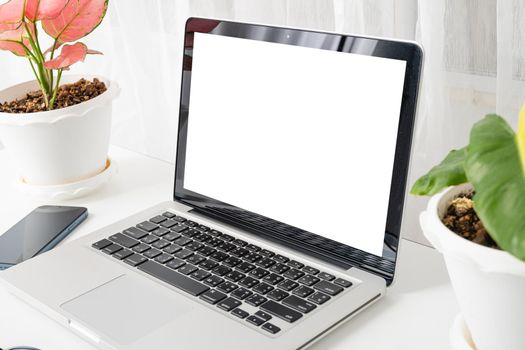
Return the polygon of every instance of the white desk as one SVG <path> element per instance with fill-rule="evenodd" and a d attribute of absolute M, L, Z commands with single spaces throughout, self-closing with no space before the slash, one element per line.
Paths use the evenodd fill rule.
<path fill-rule="evenodd" d="M 458 310 L 441 256 L 432 249 L 403 239 L 397 281 L 385 298 L 360 315 L 345 324 L 313 346 L 314 350 L 329 349 L 345 350 L 350 349 L 400 349 L 407 350 L 414 349 L 437 350 L 450 349 L 448 338 L 449 328 Z M 36 201 L 18 193 L 12 188 L 13 174 L 5 152 L 0 149 L 0 232 L 4 232 L 34 208 L 44 204 L 80 205 L 88 207 L 89 217 L 67 240 L 72 240 L 124 217 L 172 197 L 174 165 L 115 147 L 111 147 L 110 154 L 117 162 L 119 170 L 107 187 L 92 195 L 65 203 L 53 203 Z M 96 350 L 92 346 L 11 295 L 0 287 L 0 348 L 21 345 L 33 346 L 47 350 Z"/>

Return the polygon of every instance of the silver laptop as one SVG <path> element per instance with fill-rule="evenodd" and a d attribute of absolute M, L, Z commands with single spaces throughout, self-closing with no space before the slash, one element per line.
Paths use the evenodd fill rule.
<path fill-rule="evenodd" d="M 0 273 L 1 279 L 12 292 L 100 349 L 304 349 L 382 297 L 394 278 L 422 56 L 422 50 L 414 43 L 191 17 L 186 23 L 178 136 L 174 194 L 165 194 L 169 200 Z"/>

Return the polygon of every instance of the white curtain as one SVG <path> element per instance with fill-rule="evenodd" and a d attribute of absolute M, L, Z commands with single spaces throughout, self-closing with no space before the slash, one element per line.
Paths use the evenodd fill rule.
<path fill-rule="evenodd" d="M 173 163 L 175 152 L 183 30 L 185 19 L 190 16 L 210 17 L 305 28 L 416 40 L 424 46 L 425 60 L 411 171 L 409 178 L 410 183 L 446 155 L 449 149 L 466 144 L 471 125 L 485 114 L 495 111 L 503 115 L 515 126 L 519 109 L 525 98 L 525 0 L 257 0 L 110 0 L 107 18 L 85 41 L 89 47 L 104 52 L 105 56 L 88 56 L 85 63 L 74 66 L 70 74 L 92 73 L 104 75 L 118 82 L 122 88 L 122 94 L 115 104 L 112 143 Z M 0 89 L 32 78 L 26 61 L 0 51 Z M 406 237 L 424 243 L 417 220 L 418 213 L 425 205 L 427 199 L 408 197 L 403 233 Z"/>

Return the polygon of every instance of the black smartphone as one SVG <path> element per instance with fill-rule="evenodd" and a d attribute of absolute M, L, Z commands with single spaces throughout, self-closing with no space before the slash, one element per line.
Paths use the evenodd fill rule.
<path fill-rule="evenodd" d="M 6 232 L 0 236 L 0 270 L 3 270 L 26 260 L 53 248 L 79 225 L 87 216 L 87 209 L 83 207 L 59 206 L 40 206 L 30 213 Z"/>

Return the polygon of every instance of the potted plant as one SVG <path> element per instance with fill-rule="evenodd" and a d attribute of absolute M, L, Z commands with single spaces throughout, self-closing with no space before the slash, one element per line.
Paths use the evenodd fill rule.
<path fill-rule="evenodd" d="M 454 290 L 463 316 L 478 350 L 525 350 L 525 130 L 525 105 L 520 114 L 518 132 L 514 132 L 504 119 L 496 115 L 488 115 L 472 127 L 468 146 L 461 149 L 451 151 L 442 162 L 416 181 L 411 190 L 414 195 L 433 195 L 425 212 L 420 215 L 420 222 L 426 237 L 443 254 Z"/>
<path fill-rule="evenodd" d="M 120 93 L 117 84 L 103 77 L 89 76 L 82 77 L 62 75 L 72 65 L 83 60 L 89 54 L 100 54 L 100 52 L 88 49 L 86 45 L 77 41 L 94 30 L 101 22 L 106 12 L 108 0 L 10 0 L 0 6 L 0 50 L 7 50 L 27 60 L 28 66 L 33 72 L 36 79 L 0 91 L 0 140 L 15 163 L 24 182 L 33 185 L 55 185 L 66 184 L 89 178 L 100 173 L 106 168 L 110 133 L 112 100 Z M 48 35 L 49 48 L 44 50 L 43 32 Z"/>

